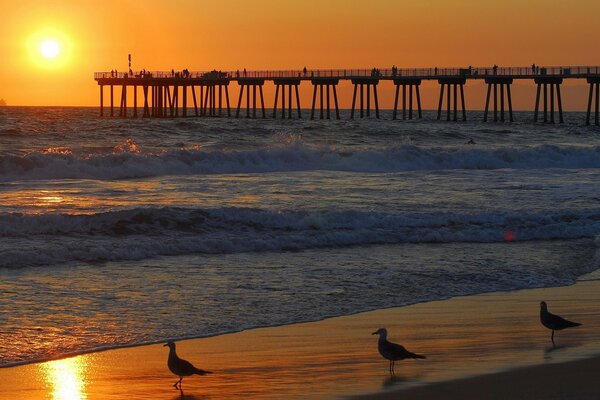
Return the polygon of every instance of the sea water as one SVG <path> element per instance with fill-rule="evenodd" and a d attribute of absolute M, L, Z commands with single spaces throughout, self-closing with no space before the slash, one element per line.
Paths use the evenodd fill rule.
<path fill-rule="evenodd" d="M 531 113 L 516 113 L 517 123 L 481 123 L 481 113 L 469 113 L 471 121 L 456 123 L 435 120 L 435 114 L 425 112 L 425 120 L 395 121 L 385 112 L 382 119 L 349 119 L 345 112 L 340 120 L 292 120 L 216 118 L 138 119 L 99 118 L 97 108 L 0 108 L 0 367 L 107 348 L 226 333 L 254 327 L 279 325 L 482 292 L 569 284 L 598 267 L 595 238 L 600 232 L 600 129 L 583 125 L 584 114 L 567 112 L 565 124 L 533 124 Z"/>

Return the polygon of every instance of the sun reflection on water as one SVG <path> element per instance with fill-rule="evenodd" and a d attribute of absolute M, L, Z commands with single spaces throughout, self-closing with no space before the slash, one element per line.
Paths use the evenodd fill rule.
<path fill-rule="evenodd" d="M 43 364 L 44 374 L 46 382 L 52 389 L 52 400 L 83 400 L 87 399 L 87 395 L 85 391 L 85 372 L 86 366 L 82 357 L 76 357 L 67 359 L 52 361 Z"/>

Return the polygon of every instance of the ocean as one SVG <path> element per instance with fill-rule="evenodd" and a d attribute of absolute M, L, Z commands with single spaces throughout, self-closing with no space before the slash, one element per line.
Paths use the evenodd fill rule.
<path fill-rule="evenodd" d="M 564 125 L 533 124 L 533 113 L 515 112 L 516 123 L 481 123 L 482 113 L 469 112 L 470 121 L 458 123 L 436 121 L 434 112 L 424 112 L 425 120 L 393 121 L 390 112 L 382 112 L 382 119 L 349 120 L 349 112 L 342 112 L 342 120 L 259 120 L 227 118 L 132 119 L 99 118 L 97 108 L 0 107 L 0 366 L 7 366 L 102 349 L 221 334 L 252 328 L 292 323 L 478 293 L 573 284 L 599 268 L 597 238 L 600 231 L 600 128 L 585 126 L 583 113 L 566 113 Z"/>

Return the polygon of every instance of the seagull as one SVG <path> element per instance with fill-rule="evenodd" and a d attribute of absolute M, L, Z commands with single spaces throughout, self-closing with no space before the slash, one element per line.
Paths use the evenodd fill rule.
<path fill-rule="evenodd" d="M 176 388 L 181 389 L 181 384 L 184 376 L 190 376 L 195 374 L 200 375 L 204 375 L 212 373 L 212 372 L 199 369 L 195 367 L 189 362 L 185 360 L 178 357 L 176 353 L 175 344 L 173 341 L 168 341 L 163 347 L 169 346 L 168 362 L 167 363 L 169 370 L 176 375 L 180 377 L 179 381 L 172 385 Z"/>
<path fill-rule="evenodd" d="M 402 346 L 398 344 L 387 341 L 387 331 L 385 328 L 381 328 L 371 334 L 373 335 L 379 335 L 378 345 L 378 349 L 381 356 L 389 360 L 390 360 L 389 370 L 392 374 L 394 371 L 395 360 L 401 360 L 410 358 L 415 359 L 425 359 L 426 357 L 418 354 L 412 353 L 407 350 Z"/>
<path fill-rule="evenodd" d="M 543 301 L 539 304 L 541 305 L 540 314 L 540 320 L 542 324 L 548 329 L 552 330 L 552 334 L 551 339 L 554 347 L 556 347 L 554 340 L 554 330 L 562 330 L 566 328 L 575 327 L 582 325 L 579 323 L 569 321 L 559 316 L 553 314 L 548 311 L 546 302 Z"/>

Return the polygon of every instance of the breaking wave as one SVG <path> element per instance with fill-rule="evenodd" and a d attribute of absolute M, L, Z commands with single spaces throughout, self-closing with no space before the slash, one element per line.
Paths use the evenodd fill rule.
<path fill-rule="evenodd" d="M 398 213 L 351 211 L 272 211 L 260 209 L 240 208 L 191 209 L 185 208 L 138 208 L 87 215 L 55 214 L 30 215 L 14 213 L 0 215 L 0 267 L 13 268 L 56 264 L 74 261 L 91 262 L 130 260 L 200 253 L 211 254 L 276 251 L 296 251 L 306 249 L 378 244 L 410 243 L 501 242 L 508 239 L 520 241 L 566 239 L 593 237 L 600 232 L 600 210 L 582 211 L 558 210 L 554 212 L 484 212 L 468 214 L 440 213 Z M 27 242 L 29 246 L 15 244 Z"/>
<path fill-rule="evenodd" d="M 250 150 L 204 150 L 200 148 L 179 149 L 154 153 L 141 151 L 136 147 L 119 148 L 104 154 L 79 154 L 64 148 L 31 152 L 25 155 L 0 155 L 0 181 L 59 179 L 93 179 L 106 180 L 175 175 L 279 172 L 322 170 L 360 172 L 393 172 L 423 170 L 468 169 L 485 169 L 590 168 L 600 168 L 600 146 L 575 146 L 541 145 L 517 148 L 511 147 L 487 148 L 475 146 L 426 148 L 413 145 L 404 145 L 383 149 L 366 149 L 354 151 L 341 151 L 326 147 L 316 148 L 296 143 L 288 146 Z"/>

